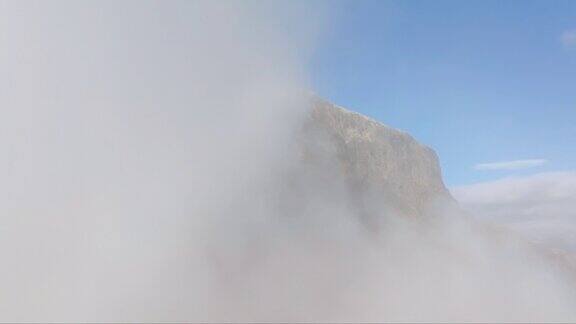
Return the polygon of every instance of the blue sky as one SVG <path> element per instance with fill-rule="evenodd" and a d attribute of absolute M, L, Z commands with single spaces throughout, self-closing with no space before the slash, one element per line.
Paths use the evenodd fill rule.
<path fill-rule="evenodd" d="M 338 104 L 360 112 L 390 125 L 407 131 L 420 141 L 434 148 L 439 153 L 446 183 L 450 186 L 493 180 L 508 175 L 521 175 L 547 171 L 576 169 L 576 1 L 404 1 L 359 1 L 341 2 L 330 29 L 311 63 L 313 87 L 318 94 Z M 474 167 L 479 164 L 516 160 L 542 160 L 529 162 L 521 169 L 514 167 Z"/>

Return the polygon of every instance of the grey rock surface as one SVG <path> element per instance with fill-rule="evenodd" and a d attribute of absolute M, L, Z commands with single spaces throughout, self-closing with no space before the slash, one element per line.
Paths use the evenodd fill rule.
<path fill-rule="evenodd" d="M 419 143 L 407 133 L 387 126 L 360 114 L 349 111 L 317 97 L 313 97 L 311 113 L 305 123 L 301 138 L 303 159 L 324 169 L 335 168 L 345 179 L 348 195 L 355 207 L 360 209 L 366 217 L 373 213 L 370 209 L 384 206 L 391 211 L 410 217 L 422 217 L 430 206 L 441 201 L 454 201 L 443 183 L 437 154 L 431 149 Z"/>

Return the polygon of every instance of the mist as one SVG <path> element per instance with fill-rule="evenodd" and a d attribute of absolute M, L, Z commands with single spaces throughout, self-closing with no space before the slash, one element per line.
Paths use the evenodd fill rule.
<path fill-rule="evenodd" d="M 529 239 L 559 252 L 572 253 L 576 252 L 576 245 L 574 212 L 576 208 L 576 173 L 572 171 L 562 172 L 544 172 L 526 176 L 519 176 L 509 177 L 494 181 L 471 185 L 454 187 L 452 193 L 464 207 L 482 221 L 500 224 L 524 235 Z"/>
<path fill-rule="evenodd" d="M 451 203 L 430 206 L 428 221 L 401 217 L 377 199 L 369 203 L 384 223 L 376 234 L 361 221 L 349 198 L 345 179 L 330 162 L 335 153 L 323 142 L 326 165 L 304 166 L 296 139 L 310 109 L 307 65 L 315 48 L 330 29 L 333 10 L 321 3 L 204 2 L 200 1 L 136 2 L 21 1 L 0 3 L 0 148 L 0 253 L 4 265 L 0 270 L 0 322 L 211 322 L 482 321 L 572 321 L 576 319 L 576 296 L 570 271 L 515 238 L 509 238 L 466 217 Z"/>

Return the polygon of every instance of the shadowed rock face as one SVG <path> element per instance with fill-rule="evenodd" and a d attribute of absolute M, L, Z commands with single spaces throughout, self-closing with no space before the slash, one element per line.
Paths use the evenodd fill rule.
<path fill-rule="evenodd" d="M 454 201 L 443 183 L 437 155 L 433 150 L 419 143 L 407 133 L 391 128 L 362 115 L 349 111 L 314 96 L 310 117 L 305 123 L 301 138 L 303 159 L 308 162 L 309 166 L 318 168 L 325 172 L 331 168 L 344 177 L 350 202 L 366 221 L 370 222 L 376 212 L 384 206 L 389 211 L 412 217 L 422 216 L 430 205 L 440 201 Z"/>

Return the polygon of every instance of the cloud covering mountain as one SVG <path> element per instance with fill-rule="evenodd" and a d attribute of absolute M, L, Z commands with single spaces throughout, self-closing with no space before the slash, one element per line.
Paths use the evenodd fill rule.
<path fill-rule="evenodd" d="M 553 321 L 576 319 L 576 299 L 566 271 L 512 237 L 497 236 L 460 214 L 443 184 L 436 154 L 407 134 L 325 102 L 314 102 L 301 90 L 308 87 L 305 65 L 326 20 L 321 4 L 311 3 L 184 1 L 178 2 L 0 2 L 0 84 L 6 91 L 0 97 L 0 165 L 0 252 L 4 266 L 0 268 L 0 322 L 212 322 Z"/>

